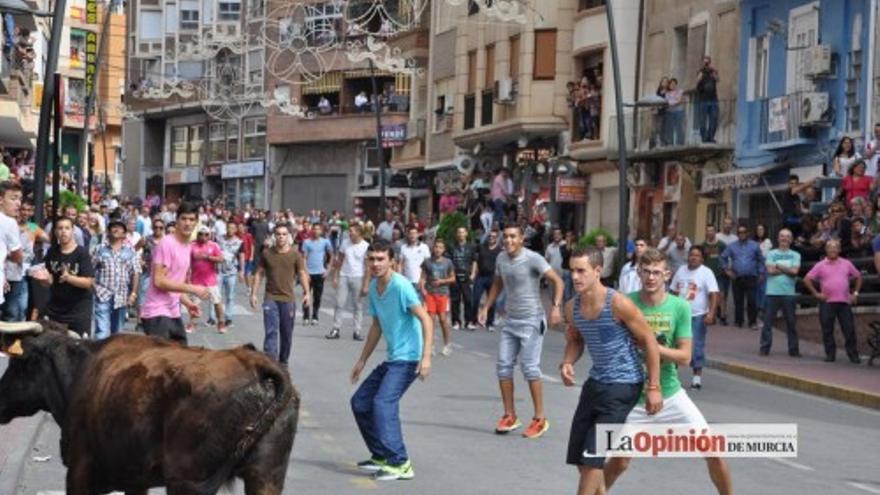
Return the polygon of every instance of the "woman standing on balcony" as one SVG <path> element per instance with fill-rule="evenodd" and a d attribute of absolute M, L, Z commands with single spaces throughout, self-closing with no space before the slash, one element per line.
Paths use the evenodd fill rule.
<path fill-rule="evenodd" d="M 678 86 L 678 80 L 672 77 L 669 81 L 668 89 L 665 95 L 668 107 L 666 111 L 666 123 L 665 127 L 667 131 L 665 142 L 669 145 L 681 146 L 685 143 L 684 108 L 684 96 L 683 92 Z"/>
<path fill-rule="evenodd" d="M 830 177 L 843 177 L 843 170 L 848 170 L 856 161 L 862 158 L 855 150 L 853 140 L 847 136 L 843 136 L 840 140 L 834 155 Z"/>
<path fill-rule="evenodd" d="M 842 193 L 845 194 L 845 204 L 851 204 L 853 198 L 858 197 L 869 198 L 873 177 L 865 175 L 866 170 L 866 166 L 863 159 L 858 159 L 849 167 L 848 174 L 843 180 L 841 187 Z"/>
<path fill-rule="evenodd" d="M 667 133 L 665 129 L 666 107 L 665 105 L 656 108 L 654 118 L 654 134 L 652 138 L 654 145 L 664 146 L 667 145 L 666 138 Z M 665 101 L 669 85 L 669 78 L 665 76 L 661 78 L 655 94 L 655 95 Z"/>

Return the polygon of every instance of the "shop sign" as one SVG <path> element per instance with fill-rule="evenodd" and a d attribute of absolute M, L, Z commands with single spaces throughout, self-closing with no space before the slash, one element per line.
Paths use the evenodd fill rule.
<path fill-rule="evenodd" d="M 587 199 L 587 182 L 585 178 L 579 177 L 557 177 L 556 190 L 556 201 L 560 203 L 584 203 Z"/>
<path fill-rule="evenodd" d="M 221 164 L 209 164 L 204 166 L 204 177 L 214 177 L 221 176 Z"/>
<path fill-rule="evenodd" d="M 169 170 L 165 172 L 165 183 L 169 185 L 182 184 L 197 183 L 201 181 L 201 170 L 197 167 L 189 167 L 173 170 Z"/>
<path fill-rule="evenodd" d="M 246 162 L 226 164 L 222 166 L 221 175 L 223 179 L 228 179 L 248 177 L 264 176 L 264 161 L 252 161 L 250 162 Z"/>
<path fill-rule="evenodd" d="M 87 24 L 98 24 L 98 17 L 97 0 L 86 0 L 86 16 L 85 14 Z"/>
<path fill-rule="evenodd" d="M 407 136 L 407 128 L 406 124 L 401 124 L 399 125 L 383 125 L 381 128 L 381 139 L 383 148 L 389 148 L 403 146 L 405 143 Z"/>
<path fill-rule="evenodd" d="M 86 100 L 93 94 L 95 82 L 95 77 L 97 73 L 97 51 L 98 43 L 97 34 L 93 31 L 86 31 L 86 66 L 85 89 Z"/>

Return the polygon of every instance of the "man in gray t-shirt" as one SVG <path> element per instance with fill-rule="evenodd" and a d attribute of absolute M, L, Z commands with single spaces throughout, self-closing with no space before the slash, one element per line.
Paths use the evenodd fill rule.
<path fill-rule="evenodd" d="M 481 324 L 485 324 L 489 307 L 493 305 L 502 289 L 506 292 L 506 314 L 500 335 L 499 352 L 496 368 L 502 394 L 504 414 L 496 426 L 496 433 L 507 433 L 522 426 L 516 415 L 514 403 L 513 367 L 519 358 L 522 372 L 529 385 L 535 412 L 532 420 L 523 435 L 529 438 L 539 438 L 549 427 L 543 408 L 540 360 L 544 333 L 547 326 L 540 290 L 540 278 L 545 277 L 553 287 L 552 307 L 549 320 L 550 326 L 561 323 L 561 305 L 565 284 L 541 255 L 523 247 L 523 230 L 518 226 L 510 226 L 503 230 L 504 252 L 500 253 L 496 262 L 495 278 L 485 303 L 480 309 L 478 318 Z"/>
<path fill-rule="evenodd" d="M 444 256 L 445 250 L 445 242 L 441 239 L 435 239 L 432 249 L 432 256 L 426 259 L 421 266 L 421 275 L 419 286 L 427 313 L 432 319 L 435 315 L 439 321 L 443 336 L 444 344 L 441 354 L 445 356 L 450 356 L 452 352 L 451 341 L 451 334 L 447 317 L 449 310 L 450 285 L 455 282 L 455 272 L 453 262 Z M 433 342 L 427 342 L 424 344 L 432 346 L 432 356 L 434 352 Z"/>

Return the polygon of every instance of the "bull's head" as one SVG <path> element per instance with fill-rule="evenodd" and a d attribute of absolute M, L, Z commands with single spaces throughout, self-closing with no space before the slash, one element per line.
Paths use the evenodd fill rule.
<path fill-rule="evenodd" d="M 70 387 L 76 370 L 74 364 L 82 360 L 75 358 L 83 352 L 77 350 L 73 333 L 53 322 L 23 322 L 19 323 L 0 323 L 0 350 L 9 356 L 9 366 L 0 380 L 0 424 L 5 424 L 18 417 L 30 416 L 42 410 L 51 412 L 59 424 L 65 414 Z"/>

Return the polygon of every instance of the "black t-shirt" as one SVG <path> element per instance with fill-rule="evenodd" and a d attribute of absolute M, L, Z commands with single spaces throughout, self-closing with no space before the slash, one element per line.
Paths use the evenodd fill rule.
<path fill-rule="evenodd" d="M 463 245 L 455 243 L 450 249 L 447 254 L 447 257 L 451 259 L 457 274 L 469 274 L 471 270 L 472 264 L 476 259 L 476 255 L 473 244 L 467 243 Z"/>
<path fill-rule="evenodd" d="M 47 307 L 47 316 L 51 319 L 62 322 L 72 321 L 79 319 L 90 318 L 93 309 L 92 290 L 79 288 L 67 283 L 60 282 L 61 273 L 66 269 L 68 274 L 80 277 L 94 277 L 94 271 L 88 251 L 79 245 L 69 254 L 62 253 L 60 246 L 54 244 L 48 251 L 44 259 L 46 268 L 52 276 L 54 281 L 50 288 L 50 295 Z"/>
<path fill-rule="evenodd" d="M 702 76 L 697 85 L 697 93 L 701 101 L 717 101 L 717 86 L 716 71 L 713 69 L 704 67 L 700 70 Z"/>
<path fill-rule="evenodd" d="M 800 207 L 801 201 L 800 196 L 796 194 L 792 194 L 790 188 L 782 194 L 781 208 L 782 207 L 784 217 L 798 216 L 801 214 Z"/>
<path fill-rule="evenodd" d="M 478 274 L 484 276 L 490 275 L 494 275 L 495 271 L 496 260 L 502 249 L 501 245 L 499 242 L 493 250 L 486 244 L 480 244 L 477 254 Z"/>

